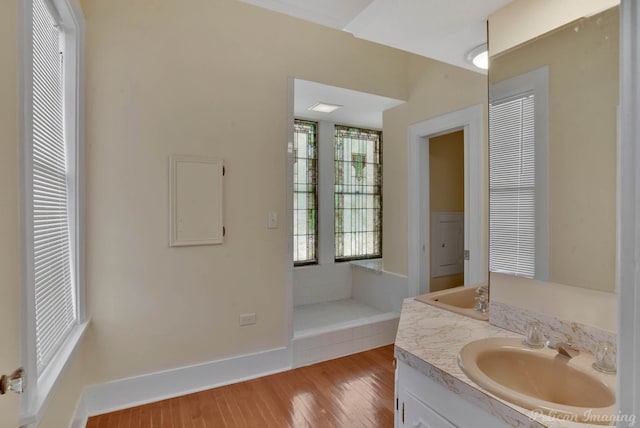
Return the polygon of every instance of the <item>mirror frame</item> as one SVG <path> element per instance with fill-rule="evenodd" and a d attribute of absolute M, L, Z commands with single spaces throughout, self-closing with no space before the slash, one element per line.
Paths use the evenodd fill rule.
<path fill-rule="evenodd" d="M 617 266 L 619 317 L 618 342 L 618 369 L 619 377 L 617 395 L 619 411 L 621 415 L 640 417 L 640 358 L 635 357 L 640 354 L 640 323 L 637 322 L 640 317 L 640 253 L 640 206 L 636 205 L 640 198 L 640 128 L 637 124 L 637 119 L 640 115 L 640 31 L 640 4 L 635 0 L 622 0 L 621 5 L 620 70 L 620 108 L 621 112 L 619 157 L 618 194 L 619 205 L 618 218 L 618 250 Z"/>

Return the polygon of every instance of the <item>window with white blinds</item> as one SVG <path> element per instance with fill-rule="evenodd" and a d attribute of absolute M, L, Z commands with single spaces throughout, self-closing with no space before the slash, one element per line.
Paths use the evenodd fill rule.
<path fill-rule="evenodd" d="M 20 27 L 23 39 L 21 60 L 24 69 L 21 96 L 23 104 L 21 154 L 21 196 L 22 295 L 20 355 L 21 364 L 25 371 L 24 392 L 20 401 L 20 426 L 36 425 L 41 417 L 60 376 L 80 343 L 88 325 L 85 314 L 84 257 L 83 114 L 80 103 L 82 96 L 82 55 L 84 40 L 85 19 L 78 2 L 63 0 L 22 0 Z"/>
<path fill-rule="evenodd" d="M 33 286 L 35 290 L 35 326 L 37 371 L 40 375 L 65 340 L 77 320 L 75 281 L 70 231 L 73 221 L 70 206 L 70 184 L 75 178 L 69 166 L 67 141 L 65 137 L 65 103 L 63 41 L 64 37 L 44 0 L 32 0 L 32 132 L 31 165 L 33 232 L 32 252 Z"/>
<path fill-rule="evenodd" d="M 535 137 L 535 98 L 532 91 L 517 96 L 493 101 L 490 105 L 490 143 L 490 266 L 490 271 L 532 278 L 536 275 L 536 180 Z"/>

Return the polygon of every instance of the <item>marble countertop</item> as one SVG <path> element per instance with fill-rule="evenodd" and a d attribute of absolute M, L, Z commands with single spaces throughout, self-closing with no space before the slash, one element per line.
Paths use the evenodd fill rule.
<path fill-rule="evenodd" d="M 475 340 L 491 337 L 523 337 L 515 333 L 491 325 L 487 322 L 473 319 L 416 301 L 412 298 L 407 298 L 403 303 L 395 344 L 395 355 L 398 360 L 406 364 L 460 396 L 514 427 L 586 428 L 599 426 L 557 419 L 538 414 L 500 399 L 477 385 L 464 374 L 457 362 L 457 354 L 464 345 Z"/>

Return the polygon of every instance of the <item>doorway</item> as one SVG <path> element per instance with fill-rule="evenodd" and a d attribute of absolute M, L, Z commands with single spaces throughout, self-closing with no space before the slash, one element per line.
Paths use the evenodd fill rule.
<path fill-rule="evenodd" d="M 429 291 L 433 292 L 464 285 L 464 150 L 464 129 L 459 129 L 435 136 L 429 137 L 429 153 L 430 187 L 429 191 L 431 239 L 431 275 L 429 279 Z"/>
<path fill-rule="evenodd" d="M 408 289 L 409 297 L 430 292 L 431 266 L 431 239 L 430 164 L 429 147 L 431 138 L 455 131 L 462 131 L 464 140 L 464 249 L 465 253 L 464 268 L 464 286 L 486 283 L 487 250 L 486 241 L 486 172 L 485 127 L 483 119 L 483 105 L 478 105 L 442 115 L 410 126 L 408 130 L 408 251 Z"/>

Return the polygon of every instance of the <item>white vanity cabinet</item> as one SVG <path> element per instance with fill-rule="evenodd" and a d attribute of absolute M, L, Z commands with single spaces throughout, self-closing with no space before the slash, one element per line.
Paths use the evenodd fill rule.
<path fill-rule="evenodd" d="M 507 424 L 480 408 L 470 403 L 460 396 L 421 373 L 398 359 L 396 371 L 396 407 L 395 424 L 396 428 L 441 428 L 464 427 L 476 427 L 509 428 Z"/>
<path fill-rule="evenodd" d="M 398 413 L 399 427 L 422 428 L 452 428 L 456 426 L 443 417 L 430 407 L 405 389 L 399 391 L 398 399 L 400 403 Z"/>

